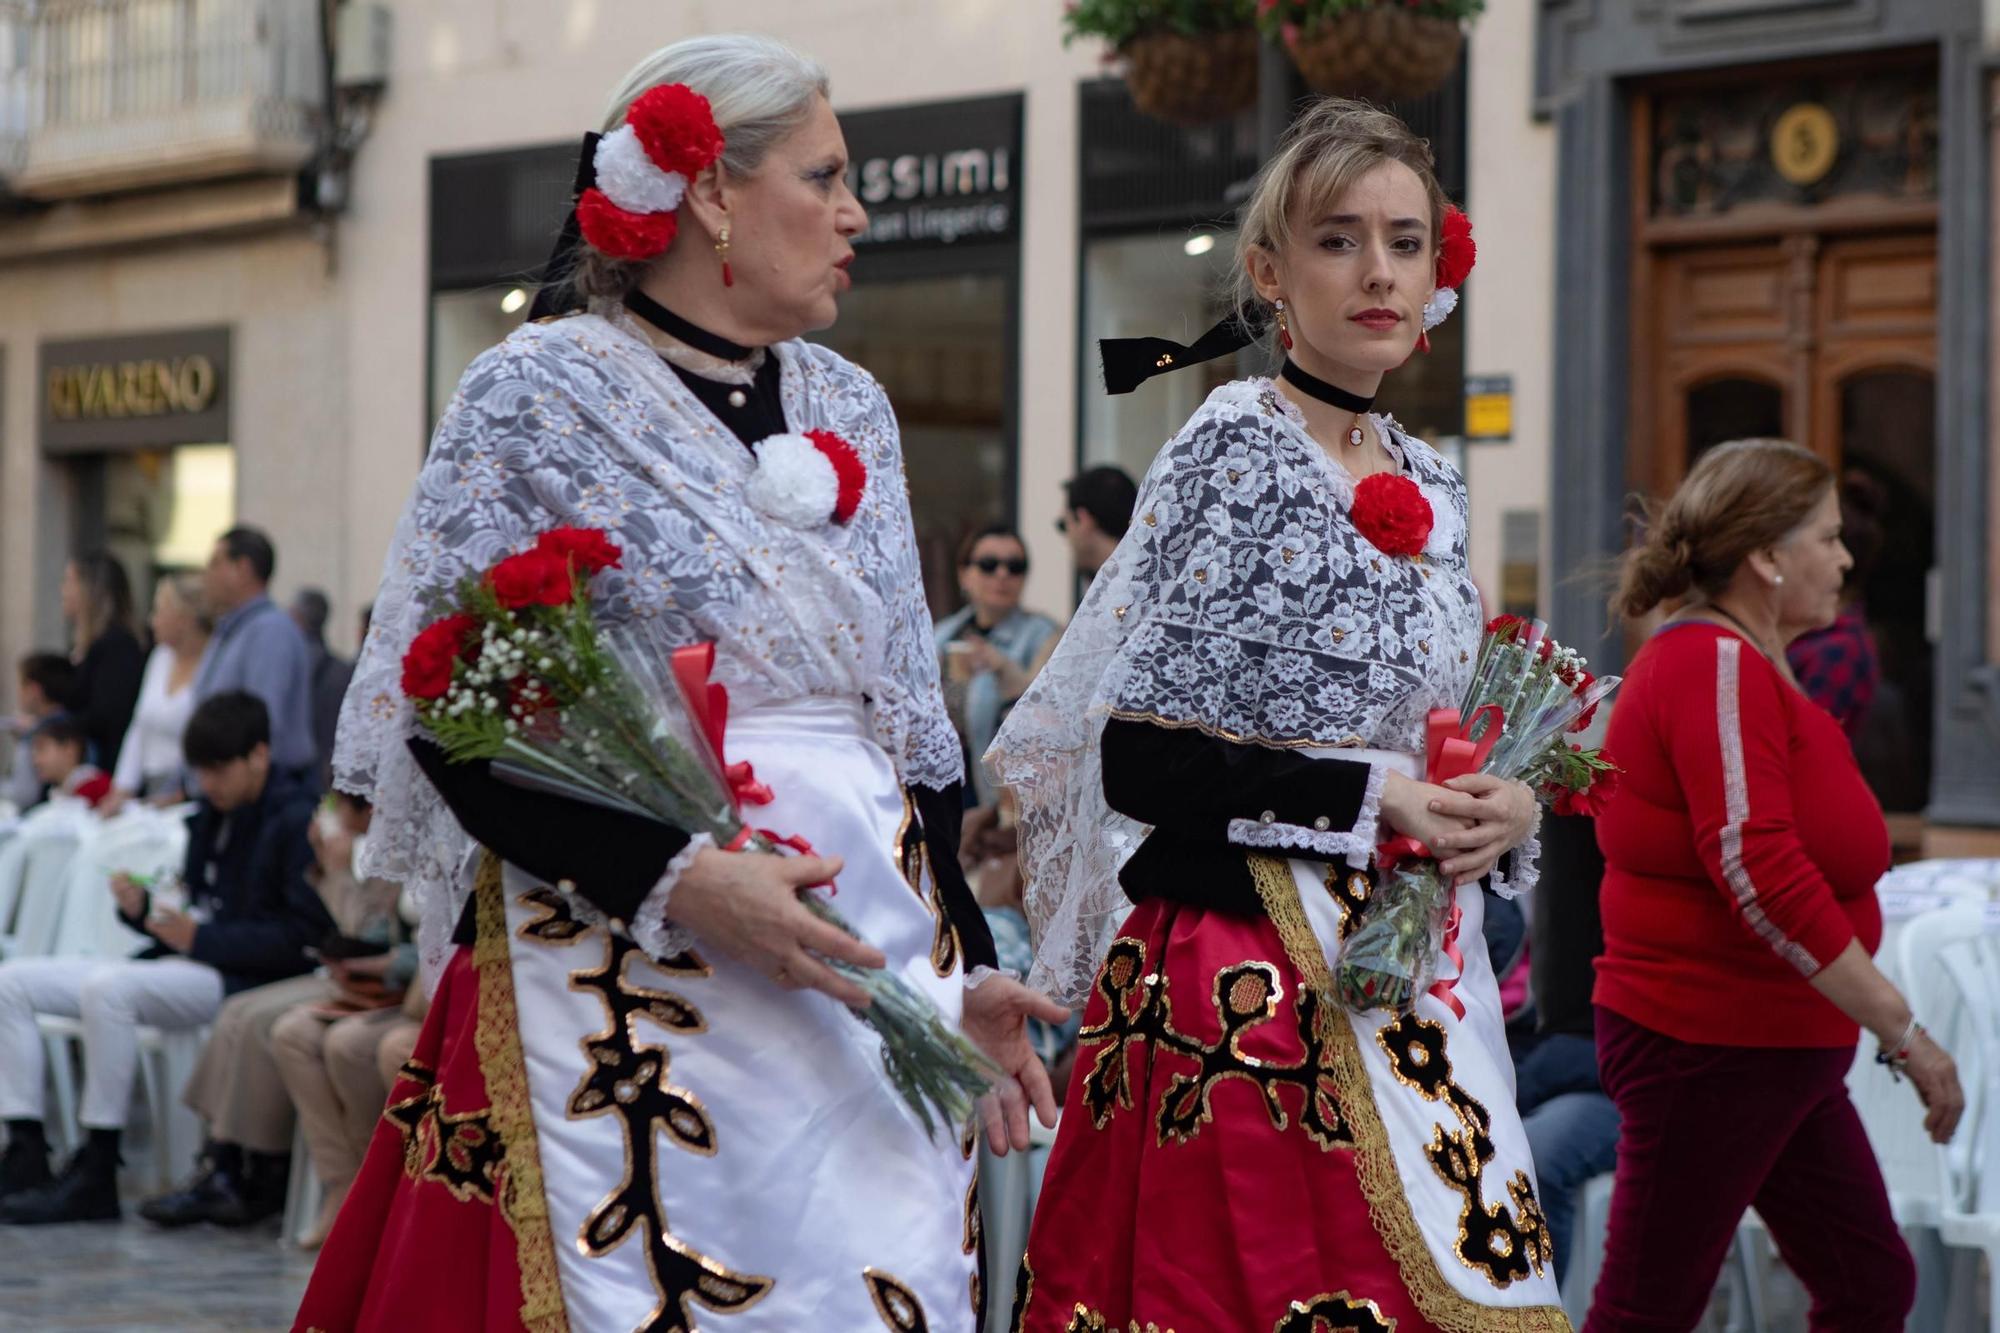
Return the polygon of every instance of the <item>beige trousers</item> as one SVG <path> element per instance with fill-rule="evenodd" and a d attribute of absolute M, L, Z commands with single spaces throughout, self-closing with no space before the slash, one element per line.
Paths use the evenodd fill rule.
<path fill-rule="evenodd" d="M 329 981 L 309 974 L 242 991 L 225 1001 L 216 1017 L 211 1036 L 185 1089 L 183 1101 L 205 1120 L 211 1139 L 240 1146 L 250 1152 L 277 1154 L 290 1152 L 295 1122 L 293 1106 L 272 1054 L 273 1027 L 282 1016 L 301 1005 L 321 1002 L 333 993 Z"/>
<path fill-rule="evenodd" d="M 273 1031 L 273 1049 L 280 1073 L 296 1107 L 316 1173 L 327 1189 L 345 1188 L 357 1175 L 396 1069 L 406 1059 L 420 1025 L 397 1006 L 334 1017 L 303 1006 L 284 1016 Z M 384 1075 L 380 1063 L 391 1046 L 397 1050 L 395 1061 Z"/>

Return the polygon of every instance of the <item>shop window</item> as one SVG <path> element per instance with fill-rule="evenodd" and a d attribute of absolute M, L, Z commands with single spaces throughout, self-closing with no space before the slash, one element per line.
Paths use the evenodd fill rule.
<path fill-rule="evenodd" d="M 430 422 L 433 427 L 446 409 L 465 370 L 479 354 L 505 339 L 523 320 L 532 301 L 533 289 L 522 286 L 494 286 L 467 290 L 435 293 L 432 298 L 432 331 L 430 397 Z"/>

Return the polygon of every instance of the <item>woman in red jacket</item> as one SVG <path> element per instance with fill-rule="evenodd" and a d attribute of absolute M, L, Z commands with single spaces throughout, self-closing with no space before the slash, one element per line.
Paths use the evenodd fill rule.
<path fill-rule="evenodd" d="M 1594 993 L 1601 1076 L 1623 1119 L 1607 1251 L 1585 1333 L 1691 1329 L 1699 1321 L 1741 1215 L 1753 1204 L 1813 1298 L 1813 1330 L 1901 1329 L 1914 1295 L 1914 1267 L 1891 1216 L 1881 1173 L 1844 1083 L 1863 1026 L 1892 1070 L 1908 1075 L 1927 1108 L 1926 1129 L 1940 1143 L 1950 1138 L 1964 1104 L 1955 1068 L 1870 958 L 1882 932 L 1874 885 L 1890 861 L 1886 824 L 1839 725 L 1801 692 L 1784 658 L 1787 642 L 1834 619 L 1848 565 L 1831 471 L 1814 454 L 1784 441 L 1742 440 L 1709 450 L 1625 560 L 1615 607 L 1634 621 L 1669 599 L 1689 598 L 1634 657 L 1606 741 L 1625 775 L 1596 828 L 1607 866 L 1601 890 L 1605 945 Z"/>

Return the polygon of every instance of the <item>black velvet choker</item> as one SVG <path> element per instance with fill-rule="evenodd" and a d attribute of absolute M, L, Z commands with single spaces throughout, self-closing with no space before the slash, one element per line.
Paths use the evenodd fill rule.
<path fill-rule="evenodd" d="M 1369 412 L 1375 401 L 1375 397 L 1358 395 L 1304 371 L 1287 357 L 1280 372 L 1283 379 L 1309 396 L 1356 415 Z"/>
<path fill-rule="evenodd" d="M 757 349 L 741 345 L 705 330 L 674 313 L 635 288 L 624 299 L 626 307 L 657 328 L 703 353 L 728 361 L 742 361 L 752 356 Z"/>

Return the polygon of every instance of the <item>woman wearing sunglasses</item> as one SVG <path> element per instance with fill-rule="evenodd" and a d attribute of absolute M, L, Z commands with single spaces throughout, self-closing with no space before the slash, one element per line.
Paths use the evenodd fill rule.
<path fill-rule="evenodd" d="M 1030 668 L 1059 627 L 1048 617 L 1020 607 L 1029 561 L 1020 534 L 1007 525 L 992 525 L 975 531 L 961 546 L 958 559 L 959 581 L 967 606 L 936 623 L 936 639 L 944 667 L 947 704 L 972 757 L 981 755 L 992 741 L 1005 710 L 1024 691 L 1034 674 Z M 989 804 L 995 792 L 981 764 L 968 763 L 978 804 Z"/>

